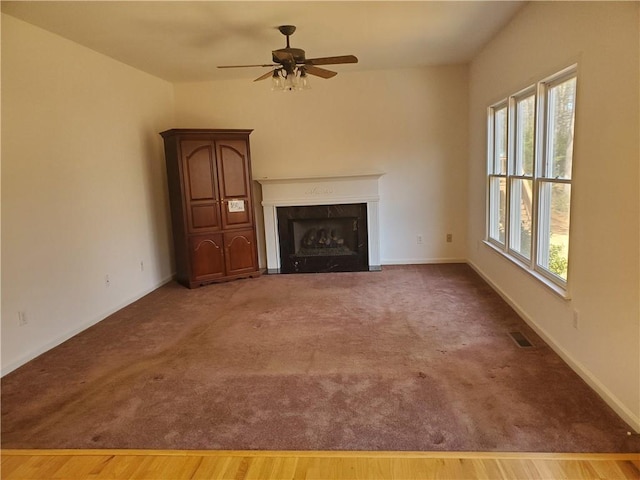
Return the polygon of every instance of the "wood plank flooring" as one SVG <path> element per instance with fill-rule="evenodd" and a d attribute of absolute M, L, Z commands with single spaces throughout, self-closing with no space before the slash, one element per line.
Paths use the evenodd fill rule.
<path fill-rule="evenodd" d="M 378 479 L 418 480 L 427 479 L 510 479 L 569 479 L 573 480 L 594 479 L 640 479 L 640 454 L 557 454 L 438 452 L 320 452 L 294 451 L 157 451 L 135 450 L 3 450 L 1 464 L 1 478 L 5 480 L 46 479 L 138 480 L 225 479 L 241 480 L 248 479 L 272 480 L 295 479 L 317 480 Z"/>

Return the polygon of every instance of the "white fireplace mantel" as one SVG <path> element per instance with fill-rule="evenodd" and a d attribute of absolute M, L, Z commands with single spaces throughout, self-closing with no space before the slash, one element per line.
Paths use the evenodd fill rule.
<path fill-rule="evenodd" d="M 277 273 L 280 269 L 280 250 L 276 209 L 280 206 L 295 206 L 366 203 L 367 207 L 369 270 L 380 270 L 379 200 L 378 185 L 379 179 L 383 174 L 376 173 L 370 174 L 297 178 L 260 178 L 254 179 L 262 185 L 262 202 L 264 214 L 265 240 L 268 273 Z"/>

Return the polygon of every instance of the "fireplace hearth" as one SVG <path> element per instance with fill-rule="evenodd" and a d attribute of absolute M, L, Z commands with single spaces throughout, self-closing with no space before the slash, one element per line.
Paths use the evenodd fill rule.
<path fill-rule="evenodd" d="M 364 271 L 369 270 L 368 257 L 367 208 L 366 203 L 353 204 L 277 207 L 277 214 L 281 264 L 280 273 L 304 273 L 327 272 Z"/>

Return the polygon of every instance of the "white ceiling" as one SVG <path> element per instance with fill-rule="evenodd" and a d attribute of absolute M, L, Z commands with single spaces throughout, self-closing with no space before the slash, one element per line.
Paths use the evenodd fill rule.
<path fill-rule="evenodd" d="M 291 46 L 304 49 L 308 58 L 354 54 L 360 59 L 358 65 L 340 65 L 327 67 L 338 72 L 346 71 L 426 66 L 468 62 L 496 32 L 502 28 L 525 2 L 519 1 L 300 1 L 1 1 L 2 12 L 36 25 L 151 74 L 173 82 L 241 78 L 253 79 L 268 70 L 259 68 L 217 69 L 216 65 L 258 64 L 271 63 L 271 51 L 285 46 L 285 39 L 275 27 L 285 24 L 297 25 L 297 30 L 291 38 Z"/>

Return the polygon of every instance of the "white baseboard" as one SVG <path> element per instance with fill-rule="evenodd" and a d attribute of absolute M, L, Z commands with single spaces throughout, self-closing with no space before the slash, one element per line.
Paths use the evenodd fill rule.
<path fill-rule="evenodd" d="M 628 408 L 587 368 L 582 363 L 577 360 L 553 339 L 539 324 L 529 317 L 511 297 L 503 291 L 472 261 L 468 260 L 467 263 L 515 310 L 518 314 L 571 368 L 626 422 L 634 429 L 636 433 L 640 433 L 640 417 Z"/>
<path fill-rule="evenodd" d="M 173 280 L 174 275 L 164 278 L 155 284 L 149 287 L 111 308 L 98 314 L 92 319 L 68 331 L 22 356 L 17 360 L 12 362 L 7 365 L 2 365 L 1 376 L 4 376 L 51 349 L 61 344 L 72 337 L 103 320 L 109 316 L 155 290 L 165 284 Z"/>

